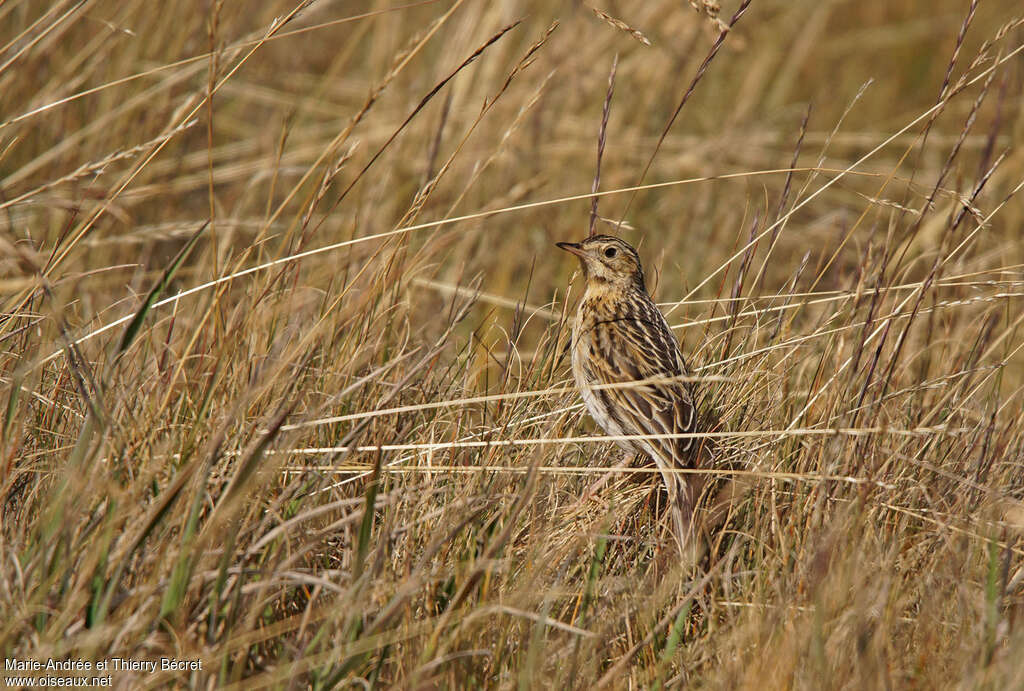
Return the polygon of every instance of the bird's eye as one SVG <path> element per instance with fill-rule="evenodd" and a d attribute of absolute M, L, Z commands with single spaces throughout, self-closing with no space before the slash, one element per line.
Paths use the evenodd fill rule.
<path fill-rule="evenodd" d="M 604 251 L 604 255 L 608 258 L 612 258 L 616 256 L 617 252 L 616 247 L 609 247 Z"/>

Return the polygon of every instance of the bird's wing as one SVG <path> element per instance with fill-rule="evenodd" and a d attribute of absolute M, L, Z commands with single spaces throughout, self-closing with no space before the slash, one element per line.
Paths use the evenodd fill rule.
<path fill-rule="evenodd" d="M 668 434 L 687 433 L 695 431 L 696 415 L 689 383 L 678 378 L 686 375 L 686 368 L 677 342 L 660 312 L 652 304 L 625 317 L 596 323 L 589 334 L 597 352 L 588 361 L 596 384 L 619 384 L 648 379 L 657 380 L 633 386 L 597 389 L 594 393 L 604 398 L 609 411 L 613 411 L 622 428 L 636 434 Z M 686 465 L 693 438 L 645 440 L 657 456 L 655 460 L 673 466 Z"/>

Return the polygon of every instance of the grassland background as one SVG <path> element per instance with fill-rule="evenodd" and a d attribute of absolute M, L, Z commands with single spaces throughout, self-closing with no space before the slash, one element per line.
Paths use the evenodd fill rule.
<path fill-rule="evenodd" d="M 1016 2 L 752 1 L 659 142 L 718 34 L 713 21 L 683 1 L 593 5 L 638 31 L 634 34 L 575 2 L 426 2 L 404 7 L 381 2 L 145 2 L 0 0 L 0 498 L 0 648 L 7 659 L 201 658 L 201 673 L 114 674 L 115 687 L 278 687 L 333 686 L 635 688 L 684 684 L 734 688 L 1020 688 L 1024 683 L 1024 553 L 1021 289 L 1024 159 L 1024 35 Z M 716 475 L 750 481 L 697 567 L 681 566 L 657 513 L 659 476 L 605 471 L 626 461 L 580 412 L 564 352 L 580 280 L 573 260 L 552 245 L 587 233 L 600 125 L 614 60 L 618 59 L 600 174 L 600 211 L 636 246 L 717 419 Z M 638 182 L 672 184 L 629 193 Z"/>

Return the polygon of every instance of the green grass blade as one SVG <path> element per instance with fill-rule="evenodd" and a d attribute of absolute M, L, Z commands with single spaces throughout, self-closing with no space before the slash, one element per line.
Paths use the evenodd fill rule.
<path fill-rule="evenodd" d="M 209 225 L 208 220 L 191 236 L 166 269 L 157 284 L 151 289 L 142 305 L 126 328 L 118 348 L 117 355 L 125 352 L 137 336 L 148 313 L 159 297 L 167 287 L 177 271 L 195 246 L 202 234 Z"/>

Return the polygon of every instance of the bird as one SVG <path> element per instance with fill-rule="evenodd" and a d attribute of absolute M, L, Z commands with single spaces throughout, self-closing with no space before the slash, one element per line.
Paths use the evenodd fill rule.
<path fill-rule="evenodd" d="M 593 235 L 580 242 L 559 242 L 555 245 L 579 258 L 587 285 L 577 309 L 571 343 L 572 373 L 589 416 L 610 436 L 687 434 L 697 432 L 698 418 L 692 379 L 678 342 L 664 316 L 647 292 L 640 256 L 629 243 L 609 235 Z M 663 437 L 644 439 L 619 439 L 616 443 L 629 453 L 647 455 L 661 471 L 668 495 L 668 507 L 681 556 L 691 555 L 695 548 L 694 512 L 700 488 L 697 476 L 673 471 L 693 466 L 699 454 L 695 437 Z"/>

